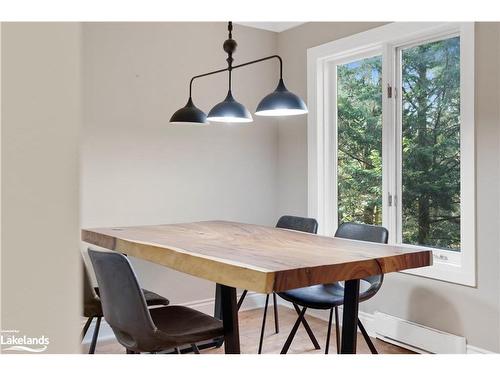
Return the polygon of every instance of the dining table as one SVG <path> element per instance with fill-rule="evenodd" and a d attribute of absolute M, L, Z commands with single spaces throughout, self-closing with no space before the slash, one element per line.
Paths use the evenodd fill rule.
<path fill-rule="evenodd" d="M 356 353 L 360 280 L 369 276 L 383 274 L 432 265 L 432 251 L 397 245 L 383 244 L 337 238 L 266 226 L 226 221 L 203 221 L 189 223 L 82 229 L 81 236 L 83 241 L 92 245 L 138 258 L 216 283 L 214 315 L 223 321 L 224 335 L 216 345 L 224 344 L 225 354 L 240 354 L 237 296 L 237 288 L 266 294 L 315 285 L 344 281 L 344 298 L 342 318 L 341 354 Z"/>

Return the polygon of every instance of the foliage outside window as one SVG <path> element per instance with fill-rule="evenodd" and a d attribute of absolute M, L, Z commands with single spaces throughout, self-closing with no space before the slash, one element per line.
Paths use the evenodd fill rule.
<path fill-rule="evenodd" d="M 460 251 L 460 49 L 459 36 L 403 49 L 401 56 L 402 96 L 402 239 L 405 243 Z M 382 59 L 380 55 L 337 66 L 337 156 L 338 225 L 344 222 L 357 222 L 375 225 L 382 225 Z"/>
<path fill-rule="evenodd" d="M 337 80 L 338 172 L 338 204 L 338 224 L 345 222 L 356 222 L 377 225 L 382 225 L 382 88 L 381 84 L 382 68 L 381 56 L 376 56 L 337 66 Z"/>
<path fill-rule="evenodd" d="M 459 36 L 447 39 L 424 44 L 402 50 L 402 233 L 404 243 L 456 250 L 460 251 L 460 41 Z"/>

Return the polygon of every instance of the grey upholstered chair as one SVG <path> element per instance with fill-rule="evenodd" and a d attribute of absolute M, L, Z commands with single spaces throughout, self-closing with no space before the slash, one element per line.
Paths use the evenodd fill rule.
<path fill-rule="evenodd" d="M 83 287 L 84 291 L 83 296 L 83 315 L 88 318 L 84 326 L 81 337 L 83 339 L 93 319 L 96 318 L 96 322 L 91 343 L 89 349 L 89 354 L 94 354 L 100 327 L 101 318 L 103 317 L 101 301 L 99 297 L 99 288 L 93 288 L 92 285 L 89 274 L 83 261 L 82 260 L 83 272 L 82 271 L 83 279 Z M 169 304 L 169 300 L 168 299 L 148 290 L 142 289 L 148 306 L 165 306 Z"/>
<path fill-rule="evenodd" d="M 311 233 L 317 233 L 318 224 L 316 220 L 312 218 L 307 218 L 287 215 L 281 217 L 276 224 L 276 228 L 286 229 Z M 258 354 L 261 354 L 262 350 L 265 327 L 269 298 L 270 294 L 266 294 L 266 299 L 261 330 L 259 343 Z M 272 292 L 274 313 L 275 332 L 279 334 L 279 326 L 276 293 Z M 240 308 L 248 291 L 244 290 L 237 304 L 238 309 Z"/>
<path fill-rule="evenodd" d="M 121 254 L 110 252 L 102 252 L 89 249 L 89 254 L 96 276 L 99 287 L 103 313 L 105 319 L 111 327 L 117 339 L 127 350 L 129 354 L 144 352 L 154 353 L 176 348 L 184 345 L 222 337 L 224 333 L 222 322 L 210 316 L 184 306 L 165 306 L 152 309 L 148 309 L 144 294 L 138 283 L 136 276 L 127 258 Z"/>
<path fill-rule="evenodd" d="M 328 327 L 325 354 L 328 354 L 333 312 L 335 313 L 337 352 L 340 350 L 340 334 L 339 329 L 338 306 L 343 305 L 344 291 L 344 287 L 342 283 L 338 282 L 333 284 L 316 285 L 308 287 L 300 288 L 278 293 L 279 296 L 292 303 L 299 316 L 289 335 L 281 352 L 283 355 L 287 352 L 301 322 L 305 322 L 304 314 L 307 308 L 318 309 L 329 309 L 330 313 Z M 381 243 L 387 243 L 388 239 L 388 231 L 384 227 L 355 223 L 344 223 L 339 226 L 336 232 L 335 236 L 341 238 Z M 377 293 L 381 286 L 383 281 L 383 274 L 363 278 L 360 282 L 360 288 L 359 301 L 362 302 L 372 297 Z M 377 355 L 377 351 L 361 322 L 358 319 L 358 326 L 372 353 Z M 305 327 L 315 347 L 319 349 L 316 345 L 317 341 L 307 327 Z M 303 306 L 302 312 L 298 306 Z"/>

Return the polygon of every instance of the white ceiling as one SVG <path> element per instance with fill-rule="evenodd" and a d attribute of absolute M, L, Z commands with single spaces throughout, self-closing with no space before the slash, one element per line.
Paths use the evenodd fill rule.
<path fill-rule="evenodd" d="M 235 24 L 239 24 L 245 26 L 261 29 L 276 32 L 281 32 L 300 25 L 305 22 L 234 22 Z"/>

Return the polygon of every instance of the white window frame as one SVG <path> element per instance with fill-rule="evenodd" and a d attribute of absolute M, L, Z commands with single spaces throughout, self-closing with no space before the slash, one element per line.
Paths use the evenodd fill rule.
<path fill-rule="evenodd" d="M 382 166 L 383 172 L 382 185 L 382 206 L 383 225 L 390 229 L 389 244 L 410 248 L 425 249 L 429 248 L 400 243 L 398 221 L 400 216 L 401 176 L 400 124 L 397 101 L 401 100 L 399 93 L 388 99 L 385 91 L 388 86 L 398 89 L 399 81 L 395 62 L 400 48 L 456 35 L 460 35 L 460 92 L 461 98 L 460 123 L 461 252 L 433 249 L 434 266 L 404 271 L 412 274 L 470 286 L 476 286 L 475 215 L 475 145 L 474 116 L 474 23 L 412 22 L 397 22 L 308 49 L 307 53 L 308 85 L 308 215 L 318 220 L 320 234 L 331 236 L 335 233 L 337 222 L 337 164 L 336 81 L 332 75 L 336 74 L 336 65 L 375 55 L 382 55 L 383 125 Z M 389 206 L 389 195 L 395 198 L 396 204 Z"/>

